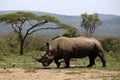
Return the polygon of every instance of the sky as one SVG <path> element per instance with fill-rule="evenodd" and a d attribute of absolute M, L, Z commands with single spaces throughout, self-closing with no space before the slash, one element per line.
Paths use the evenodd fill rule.
<path fill-rule="evenodd" d="M 0 0 L 0 11 L 16 10 L 20 10 L 35 11 L 39 11 L 52 13 L 64 15 L 79 15 L 87 12 L 89 14 L 98 13 L 102 14 L 106 14 L 119 15 L 120 17 L 120 0 Z"/>

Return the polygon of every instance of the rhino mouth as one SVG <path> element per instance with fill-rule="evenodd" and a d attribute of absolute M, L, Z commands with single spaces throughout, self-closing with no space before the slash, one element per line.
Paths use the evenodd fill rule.
<path fill-rule="evenodd" d="M 50 66 L 48 65 L 50 64 L 46 63 L 41 64 L 45 67 Z"/>

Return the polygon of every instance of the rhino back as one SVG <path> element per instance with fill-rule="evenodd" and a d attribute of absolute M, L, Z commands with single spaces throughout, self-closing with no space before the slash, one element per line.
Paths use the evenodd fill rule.
<path fill-rule="evenodd" d="M 55 50 L 60 49 L 66 51 L 72 51 L 74 47 L 76 49 L 77 48 L 78 49 L 82 49 L 86 50 L 89 49 L 93 49 L 93 44 L 94 46 L 93 40 L 92 40 L 89 38 L 84 37 L 70 38 L 65 37 L 62 37 L 58 38 L 52 41 L 50 45 L 51 45 L 51 50 Z"/>

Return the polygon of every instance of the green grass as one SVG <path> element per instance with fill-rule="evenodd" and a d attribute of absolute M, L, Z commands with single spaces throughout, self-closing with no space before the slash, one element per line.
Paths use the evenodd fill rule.
<path fill-rule="evenodd" d="M 120 54 L 118 53 L 113 53 L 109 52 L 111 53 L 105 53 L 106 58 L 107 62 L 107 67 L 105 69 L 109 70 L 113 70 L 120 71 L 120 66 L 119 68 L 120 64 Z M 97 68 L 101 69 L 100 66 L 102 66 L 100 59 L 98 59 L 96 65 L 97 65 L 96 69 Z M 101 68 L 103 69 L 105 68 Z"/>
<path fill-rule="evenodd" d="M 36 56 L 39 57 L 40 55 L 40 53 L 38 52 L 33 52 L 31 53 L 26 53 L 26 54 L 22 56 L 18 55 L 7 55 L 1 54 L 0 57 L 0 68 L 26 68 L 30 69 L 34 68 L 43 67 L 39 64 L 41 63 L 36 62 L 32 57 L 32 56 Z"/>
<path fill-rule="evenodd" d="M 33 71 L 31 70 L 43 68 L 43 66 L 39 63 L 35 61 L 32 57 L 33 56 L 41 57 L 39 56 L 41 55 L 40 52 L 32 51 L 34 52 L 26 53 L 25 55 L 21 56 L 13 54 L 14 55 L 5 55 L 1 53 L 0 56 L 0 68 L 23 68 Z M 113 70 L 120 71 L 120 54 L 109 53 L 105 53 L 106 58 L 107 62 L 107 66 L 106 68 L 102 68 L 102 64 L 100 59 L 98 58 L 97 57 L 96 62 L 95 67 L 94 65 L 92 69 L 102 70 L 106 69 L 104 70 Z M 69 68 L 69 70 L 73 70 L 73 68 L 77 70 L 78 69 L 89 69 L 87 68 L 82 68 L 85 67 L 87 64 L 88 66 L 89 60 L 86 56 L 86 58 L 78 59 L 79 60 L 72 62 L 71 60 L 71 65 L 73 65 L 78 66 L 76 67 L 73 66 L 72 68 Z M 56 65 L 55 64 L 50 64 L 52 65 L 48 67 L 55 69 L 53 68 L 56 68 Z M 62 66 L 63 68 L 63 65 Z"/>
<path fill-rule="evenodd" d="M 110 53 L 106 52 L 105 51 L 105 56 L 107 63 L 107 67 L 106 68 L 102 68 L 102 63 L 99 57 L 96 58 L 95 63 L 95 65 L 91 68 L 93 69 L 102 70 L 100 69 L 105 70 L 111 70 L 120 71 L 120 66 L 119 68 L 120 64 L 120 54 L 118 53 L 114 53 L 108 52 Z M 89 60 L 87 56 L 86 58 L 78 59 L 76 63 L 76 64 L 79 69 L 79 65 L 80 67 L 81 68 L 87 66 L 89 64 Z"/>
<path fill-rule="evenodd" d="M 106 68 L 102 68 L 102 64 L 100 59 L 98 58 L 97 57 L 96 62 L 95 66 L 94 66 L 91 68 L 85 68 L 86 64 L 87 66 L 89 62 L 89 59 L 87 57 L 85 58 L 75 60 L 71 61 L 71 68 L 64 68 L 56 69 L 56 65 L 57 64 L 53 63 L 46 69 L 56 70 L 55 71 L 59 73 L 61 71 L 66 70 L 65 74 L 68 75 L 80 75 L 81 77 L 82 73 L 88 73 L 89 70 L 107 70 L 116 71 L 120 71 L 120 54 L 113 54 L 112 52 L 108 53 L 106 52 L 105 54 L 107 62 L 107 66 Z M 1 53 L 0 56 L 0 68 L 6 69 L 7 68 L 22 68 L 24 69 L 26 73 L 33 72 L 31 73 L 36 73 L 38 69 L 44 69 L 44 67 L 38 62 L 33 59 L 32 56 L 35 56 L 40 57 L 40 55 L 44 55 L 43 54 L 39 52 L 34 51 L 32 52 L 24 54 L 26 55 L 21 56 L 13 54 L 14 55 L 5 55 Z M 117 74 L 113 75 L 109 75 L 93 77 L 93 78 L 97 79 L 98 78 L 102 78 L 100 79 L 107 80 L 109 77 L 112 80 L 119 80 L 120 76 L 120 74 Z M 72 80 L 72 78 L 66 78 L 68 79 L 64 79 L 67 80 Z M 62 63 L 61 67 L 65 67 L 64 66 L 63 64 L 65 63 Z"/>

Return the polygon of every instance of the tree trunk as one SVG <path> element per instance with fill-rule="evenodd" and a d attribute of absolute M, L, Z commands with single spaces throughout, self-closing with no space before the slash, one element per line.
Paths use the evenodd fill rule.
<path fill-rule="evenodd" d="M 20 40 L 20 55 L 23 55 L 24 53 L 24 40 Z"/>
<path fill-rule="evenodd" d="M 89 37 L 89 29 L 87 27 L 86 30 L 85 36 L 88 37 Z"/>
<path fill-rule="evenodd" d="M 19 48 L 20 52 L 20 55 L 23 55 L 24 53 L 24 43 L 25 39 L 24 41 L 23 37 L 21 33 L 21 29 L 19 34 L 20 46 L 20 50 Z"/>

